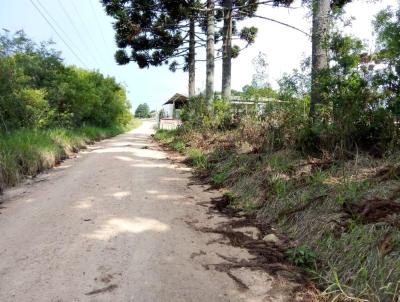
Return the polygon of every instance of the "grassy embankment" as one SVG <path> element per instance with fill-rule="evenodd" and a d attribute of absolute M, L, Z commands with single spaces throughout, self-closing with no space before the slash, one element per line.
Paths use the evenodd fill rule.
<path fill-rule="evenodd" d="M 8 134 L 0 135 L 0 193 L 4 188 L 16 185 L 28 176 L 34 176 L 41 172 L 54 166 L 61 161 L 69 157 L 72 153 L 77 152 L 88 144 L 92 143 L 99 140 L 114 136 L 139 126 L 140 120 L 133 120 L 127 127 L 117 126 L 105 128 L 95 127 L 85 127 L 74 129 L 57 128 L 53 129 L 43 130 L 22 129 L 13 131 Z"/>
<path fill-rule="evenodd" d="M 307 271 L 321 288 L 325 297 L 330 301 L 398 301 L 400 293 L 400 227 L 399 223 L 400 203 L 400 173 L 399 154 L 378 160 L 367 155 L 356 154 L 352 159 L 340 160 L 328 157 L 324 158 L 309 157 L 295 150 L 287 149 L 265 152 L 255 147 L 251 136 L 245 136 L 237 129 L 228 131 L 170 131 L 160 130 L 155 134 L 156 139 L 187 155 L 194 167 L 204 175 L 205 173 L 215 186 L 229 189 L 230 206 L 248 213 L 257 213 L 257 218 L 274 226 L 281 232 L 298 243 L 297 247 L 287 251 L 287 257 L 294 264 Z"/>

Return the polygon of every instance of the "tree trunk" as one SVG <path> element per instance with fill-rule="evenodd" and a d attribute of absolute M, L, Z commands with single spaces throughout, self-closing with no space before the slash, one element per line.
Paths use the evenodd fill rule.
<path fill-rule="evenodd" d="M 206 59 L 207 63 L 206 64 L 206 99 L 208 107 L 211 113 L 212 102 L 214 97 L 214 66 L 215 68 L 214 59 L 215 53 L 214 49 L 215 39 L 214 34 L 215 36 L 214 19 L 214 0 L 207 0 L 207 40 Z"/>
<path fill-rule="evenodd" d="M 315 106 L 321 102 L 320 87 L 320 82 L 319 78 L 321 70 L 322 70 L 328 67 L 327 47 L 329 27 L 330 0 L 313 0 L 312 4 L 313 16 L 312 41 L 312 64 L 311 95 L 310 110 L 309 114 L 312 121 L 315 116 Z"/>
<path fill-rule="evenodd" d="M 222 98 L 225 100 L 230 100 L 231 92 L 231 72 L 232 64 L 231 66 L 232 54 L 232 0 L 224 0 L 223 3 L 224 15 L 223 38 L 223 55 L 222 78 Z"/>
<path fill-rule="evenodd" d="M 195 96 L 195 55 L 196 57 L 195 50 L 195 21 L 194 16 L 190 17 L 189 40 L 189 53 L 188 58 L 189 78 L 189 97 L 191 97 Z"/>

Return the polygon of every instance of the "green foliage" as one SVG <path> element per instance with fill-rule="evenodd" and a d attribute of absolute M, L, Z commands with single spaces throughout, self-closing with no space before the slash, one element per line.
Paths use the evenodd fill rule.
<path fill-rule="evenodd" d="M 246 27 L 242 28 L 240 34 L 240 38 L 247 42 L 249 44 L 251 44 L 255 42 L 255 40 L 258 30 L 256 27 L 252 26 L 253 27 Z"/>
<path fill-rule="evenodd" d="M 251 85 L 243 87 L 243 91 L 242 95 L 244 99 L 253 99 L 258 100 L 261 98 L 273 98 L 277 96 L 276 92 L 269 86 L 267 85 L 261 87 Z M 261 85 L 260 83 L 257 85 Z M 255 81 L 255 79 L 252 80 Z"/>
<path fill-rule="evenodd" d="M 208 110 L 206 101 L 204 97 L 200 95 L 189 99 L 188 105 L 184 107 L 180 114 L 180 116 L 183 122 L 186 122 L 186 126 L 190 128 L 209 128 L 228 129 L 234 127 L 234 122 L 232 114 L 230 110 L 231 106 L 229 102 L 224 100 L 216 99 L 212 102 L 213 111 L 211 114 Z"/>
<path fill-rule="evenodd" d="M 278 200 L 282 200 L 280 201 L 286 202 L 286 201 L 288 194 L 288 183 L 285 179 L 274 177 L 272 179 L 271 177 L 270 183 L 274 194 Z"/>
<path fill-rule="evenodd" d="M 347 36 L 342 37 L 340 34 L 334 34 L 331 41 L 332 59 L 335 63 L 329 73 L 324 74 L 323 81 L 327 84 L 322 92 L 328 110 L 324 112 L 324 108 L 320 108 L 321 120 L 322 124 L 328 124 L 333 120 L 332 130 L 337 133 L 337 142 L 349 149 L 352 148 L 354 143 L 362 146 L 378 144 L 386 134 L 374 130 L 380 123 L 374 123 L 376 114 L 380 113 L 380 100 L 376 92 L 371 88 L 368 75 L 369 69 L 359 69 L 361 54 L 364 47 L 361 41 Z M 389 128 L 381 131 L 390 131 Z"/>
<path fill-rule="evenodd" d="M 272 154 L 267 160 L 268 165 L 273 169 L 282 172 L 286 172 L 288 171 L 290 167 L 289 164 L 289 160 L 287 156 L 282 154 L 277 154 Z"/>
<path fill-rule="evenodd" d="M 21 32 L 11 35 L 6 32 L 0 36 L 0 132 L 6 132 L 21 128 L 35 128 L 40 129 L 52 127 L 80 127 L 84 125 L 92 125 L 102 127 L 110 127 L 114 125 L 127 125 L 131 119 L 131 115 L 129 111 L 129 105 L 124 88 L 116 82 L 113 78 L 105 77 L 98 72 L 84 70 L 76 67 L 64 66 L 60 54 L 51 48 L 51 43 L 44 43 L 37 45 L 29 39 Z"/>
<path fill-rule="evenodd" d="M 399 297 L 400 261 L 398 256 L 400 235 L 398 229 L 379 224 L 367 225 L 353 224 L 349 226 L 348 230 L 339 237 L 331 235 L 321 239 L 318 243 L 319 255 L 327 259 L 328 264 L 323 273 L 318 276 L 326 287 L 325 293 L 331 296 L 354 297 L 371 301 L 395 301 Z M 386 250 L 381 250 L 383 241 L 390 247 Z"/>
<path fill-rule="evenodd" d="M 227 174 L 224 170 L 224 172 L 217 173 L 211 176 L 211 182 L 215 185 L 219 186 L 223 184 L 227 178 Z"/>
<path fill-rule="evenodd" d="M 247 174 L 247 177 L 243 177 L 238 176 L 238 171 L 232 171 L 237 173 L 235 179 L 234 185 L 232 187 L 232 192 L 236 195 L 236 200 L 234 204 L 235 208 L 242 210 L 246 213 L 250 214 L 254 214 L 260 207 L 260 181 L 259 177 L 256 177 L 257 175 L 250 172 L 251 171 L 242 171 L 241 175 L 242 174 Z M 243 170 L 247 168 L 243 166 L 238 166 Z"/>
<path fill-rule="evenodd" d="M 378 71 L 375 79 L 376 83 L 383 88 L 383 98 L 391 112 L 398 116 L 400 115 L 400 21 L 400 7 L 396 12 L 392 8 L 388 8 L 382 11 L 378 14 L 374 23 L 375 29 L 377 33 L 378 47 L 377 59 L 379 62 L 383 62 L 387 64 L 387 68 Z"/>
<path fill-rule="evenodd" d="M 231 105 L 229 101 L 222 100 L 216 99 L 213 103 L 213 115 L 210 121 L 209 122 L 209 126 L 212 128 L 217 128 L 222 130 L 226 129 L 230 129 L 236 126 L 235 125 L 231 111 Z"/>
<path fill-rule="evenodd" d="M 311 126 L 306 124 L 302 129 L 298 140 L 303 151 L 316 151 L 340 149 L 342 152 L 354 150 L 358 148 L 365 150 L 374 155 L 380 156 L 389 150 L 396 143 L 396 135 L 399 129 L 395 121 L 393 106 L 396 102 L 392 97 L 388 98 L 388 92 L 400 82 L 398 78 L 390 84 L 387 78 L 389 70 L 393 74 L 394 69 L 388 68 L 383 71 L 376 67 L 375 57 L 370 55 L 366 51 L 366 47 L 359 39 L 344 35 L 338 31 L 331 33 L 329 44 L 330 68 L 320 72 L 319 79 L 321 83 L 320 88 L 321 100 L 316 109 L 316 115 Z M 381 21 L 386 17 L 378 16 L 377 26 L 384 32 L 385 22 Z M 386 45 L 381 45 L 382 49 L 386 49 Z M 383 32 L 380 39 L 384 39 Z"/>
<path fill-rule="evenodd" d="M 177 130 L 168 130 L 158 129 L 154 136 L 155 139 L 169 145 L 170 147 L 179 152 L 184 153 L 187 155 L 192 165 L 196 168 L 200 170 L 206 170 L 209 168 L 209 164 L 207 156 L 198 148 L 188 148 L 183 140 L 179 136 Z"/>
<path fill-rule="evenodd" d="M 357 149 L 366 150 L 376 157 L 392 151 L 400 143 L 398 138 L 400 131 L 399 125 L 400 103 L 400 73 L 399 21 L 399 12 L 389 8 L 378 15 L 374 24 L 378 35 L 378 52 L 372 55 L 368 54 L 367 48 L 360 40 L 337 31 L 332 32 L 328 41 L 329 51 L 329 69 L 321 71 L 319 78 L 321 83 L 319 92 L 322 98 L 316 109 L 316 115 L 311 124 L 308 118 L 308 113 L 310 101 L 310 77 L 309 62 L 305 60 L 300 71 L 296 70 L 290 74 L 286 74 L 278 81 L 280 89 L 276 92 L 269 88 L 261 89 L 255 85 L 244 87 L 244 94 L 245 98 L 271 97 L 280 101 L 267 103 L 263 115 L 268 128 L 266 141 L 269 146 L 269 150 L 276 150 L 287 145 L 288 140 L 303 152 L 315 154 L 326 151 L 339 153 L 343 156 Z M 385 64 L 385 68 L 381 68 L 378 64 Z"/>
<path fill-rule="evenodd" d="M 190 148 L 187 150 L 187 154 L 192 163 L 195 168 L 202 170 L 207 170 L 208 166 L 208 162 L 207 157 L 200 149 L 194 148 Z"/>
<path fill-rule="evenodd" d="M 227 200 L 229 204 L 227 205 L 230 207 L 234 206 L 237 202 L 238 198 L 233 192 L 228 192 L 230 191 L 223 193 L 224 198 L 226 198 L 226 200 Z"/>
<path fill-rule="evenodd" d="M 289 261 L 295 265 L 303 269 L 310 270 L 315 270 L 316 266 L 316 262 L 317 256 L 315 252 L 313 250 L 306 246 L 298 246 L 298 247 L 290 249 L 286 251 L 286 255 Z"/>
<path fill-rule="evenodd" d="M 155 134 L 154 137 L 156 140 L 161 141 L 168 144 L 172 142 L 174 139 L 176 135 L 176 130 L 170 130 L 158 129 Z"/>
<path fill-rule="evenodd" d="M 210 114 L 209 114 L 206 101 L 202 95 L 190 98 L 187 105 L 183 108 L 180 115 L 183 122 L 190 122 L 188 127 L 200 128 L 207 124 L 210 119 Z"/>
<path fill-rule="evenodd" d="M 150 118 L 150 111 L 149 107 L 147 103 L 143 103 L 143 104 L 138 105 L 137 109 L 135 111 L 135 117 L 138 118 Z"/>
<path fill-rule="evenodd" d="M 172 145 L 173 149 L 174 149 L 179 152 L 184 152 L 186 148 L 186 144 L 182 140 L 176 139 L 172 142 Z"/>
<path fill-rule="evenodd" d="M 306 101 L 309 105 L 309 97 L 311 86 L 309 73 L 305 72 L 306 66 L 304 66 L 302 72 L 296 69 L 290 74 L 284 74 L 282 78 L 278 80 L 279 87 L 278 94 L 278 99 L 285 101 Z"/>
<path fill-rule="evenodd" d="M 119 0 L 101 0 L 107 14 L 115 19 L 114 25 L 116 42 L 119 49 L 115 54 L 115 58 L 118 64 L 127 64 L 133 61 L 141 68 L 156 66 L 169 65 L 169 70 L 175 72 L 178 68 L 188 72 L 190 59 L 196 55 L 190 53 L 187 41 L 190 29 L 182 24 L 194 21 L 195 25 L 205 34 L 207 30 L 206 14 L 203 2 L 198 0 L 182 1 L 161 0 L 143 1 L 137 0 L 133 1 Z M 243 40 L 247 45 L 254 44 L 257 32 L 257 27 L 245 27 L 239 32 L 236 27 L 236 21 L 251 17 L 256 11 L 259 4 L 252 0 L 239 0 L 232 3 L 234 9 L 240 9 L 241 14 L 233 14 L 233 22 L 232 34 Z M 214 14 L 216 23 L 223 20 L 223 10 L 217 9 Z M 196 44 L 203 44 L 204 40 L 198 31 L 193 33 Z M 273 0 L 274 5 L 289 5 L 293 0 Z M 232 58 L 238 57 L 241 47 L 234 45 L 232 49 Z M 223 30 L 215 32 L 215 39 L 216 43 L 220 42 L 223 35 Z"/>
<path fill-rule="evenodd" d="M 135 61 L 140 68 L 145 68 L 151 66 L 159 66 L 165 64 L 170 65 L 170 70 L 175 70 L 177 63 L 168 61 L 182 56 L 182 49 L 185 45 L 185 32 L 182 28 L 182 22 L 186 21 L 191 17 L 196 18 L 201 6 L 200 1 L 195 0 L 191 1 L 170 1 L 166 0 L 148 1 L 103 0 L 101 0 L 107 14 L 115 19 L 114 27 L 116 32 L 115 36 L 119 50 L 115 53 L 115 58 L 118 64 L 127 64 L 131 61 Z M 157 7 L 157 13 L 155 13 L 154 7 Z"/>
<path fill-rule="evenodd" d="M 231 48 L 231 57 L 233 58 L 237 58 L 239 56 L 241 49 L 238 45 L 233 45 Z"/>
<path fill-rule="evenodd" d="M 344 179 L 338 186 L 336 190 L 336 196 L 335 201 L 342 205 L 343 203 L 349 204 L 353 204 L 359 201 L 366 190 L 367 190 L 368 186 L 368 182 L 366 181 L 361 181 L 363 182 L 346 179 Z"/>
<path fill-rule="evenodd" d="M 177 130 L 170 130 L 158 129 L 153 137 L 157 140 L 166 144 L 173 149 L 179 152 L 184 153 L 186 150 L 186 143 L 181 139 L 180 139 L 178 133 L 177 135 Z"/>
<path fill-rule="evenodd" d="M 59 53 L 52 48 L 52 43 L 42 43 L 38 46 L 21 31 L 12 35 L 7 31 L 0 35 L 0 189 L 16 184 L 27 175 L 33 176 L 43 170 L 51 167 L 64 158 L 71 152 L 77 150 L 82 147 L 88 142 L 111 136 L 122 132 L 132 121 L 127 98 L 123 87 L 116 82 L 113 78 L 105 77 L 98 72 L 84 70 L 76 67 L 64 65 Z"/>

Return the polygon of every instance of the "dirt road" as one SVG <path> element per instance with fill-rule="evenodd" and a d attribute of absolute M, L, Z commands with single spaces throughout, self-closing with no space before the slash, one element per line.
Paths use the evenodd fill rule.
<path fill-rule="evenodd" d="M 213 264 L 222 262 L 221 254 L 231 257 L 248 257 L 244 250 L 216 242 L 219 235 L 195 231 L 193 224 L 218 224 L 222 218 L 211 217 L 206 207 L 198 205 L 221 193 L 206 190 L 202 185 L 190 185 L 191 172 L 187 167 L 169 162 L 166 154 L 153 145 L 150 138 L 153 126 L 152 122 L 145 122 L 139 129 L 93 145 L 86 151 L 79 154 L 77 158 L 68 160 L 58 167 L 40 176 L 31 183 L 9 191 L 2 197 L 3 201 L 0 217 L 0 301 L 36 301 L 40 302 L 51 301 L 69 302 L 74 301 L 152 302 L 159 301 L 285 301 L 285 289 L 279 289 L 278 282 L 265 273 L 239 270 L 235 273 L 240 280 L 212 268 Z M 244 289 L 240 282 L 246 283 Z"/>

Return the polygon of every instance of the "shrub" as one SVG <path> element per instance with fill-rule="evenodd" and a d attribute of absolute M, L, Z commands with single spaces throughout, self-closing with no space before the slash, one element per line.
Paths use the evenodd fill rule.
<path fill-rule="evenodd" d="M 206 155 L 199 149 L 194 148 L 190 148 L 189 150 L 188 148 L 187 154 L 193 165 L 195 167 L 202 170 L 206 170 L 208 167 L 208 161 Z"/>
<path fill-rule="evenodd" d="M 54 127 L 67 127 L 71 128 L 92 125 L 99 127 L 126 126 L 131 120 L 130 105 L 127 99 L 124 87 L 116 82 L 114 78 L 104 76 L 96 71 L 90 71 L 71 66 L 65 66 L 59 52 L 51 48 L 51 43 L 42 43 L 38 45 L 32 41 L 21 31 L 11 35 L 6 32 L 0 35 L 0 132 L 9 132 L 20 128 L 43 129 Z"/>
<path fill-rule="evenodd" d="M 289 261 L 295 265 L 303 269 L 308 270 L 315 270 L 316 266 L 316 260 L 317 256 L 316 253 L 306 246 L 298 246 L 298 247 L 290 249 L 286 251 L 286 255 Z"/>

